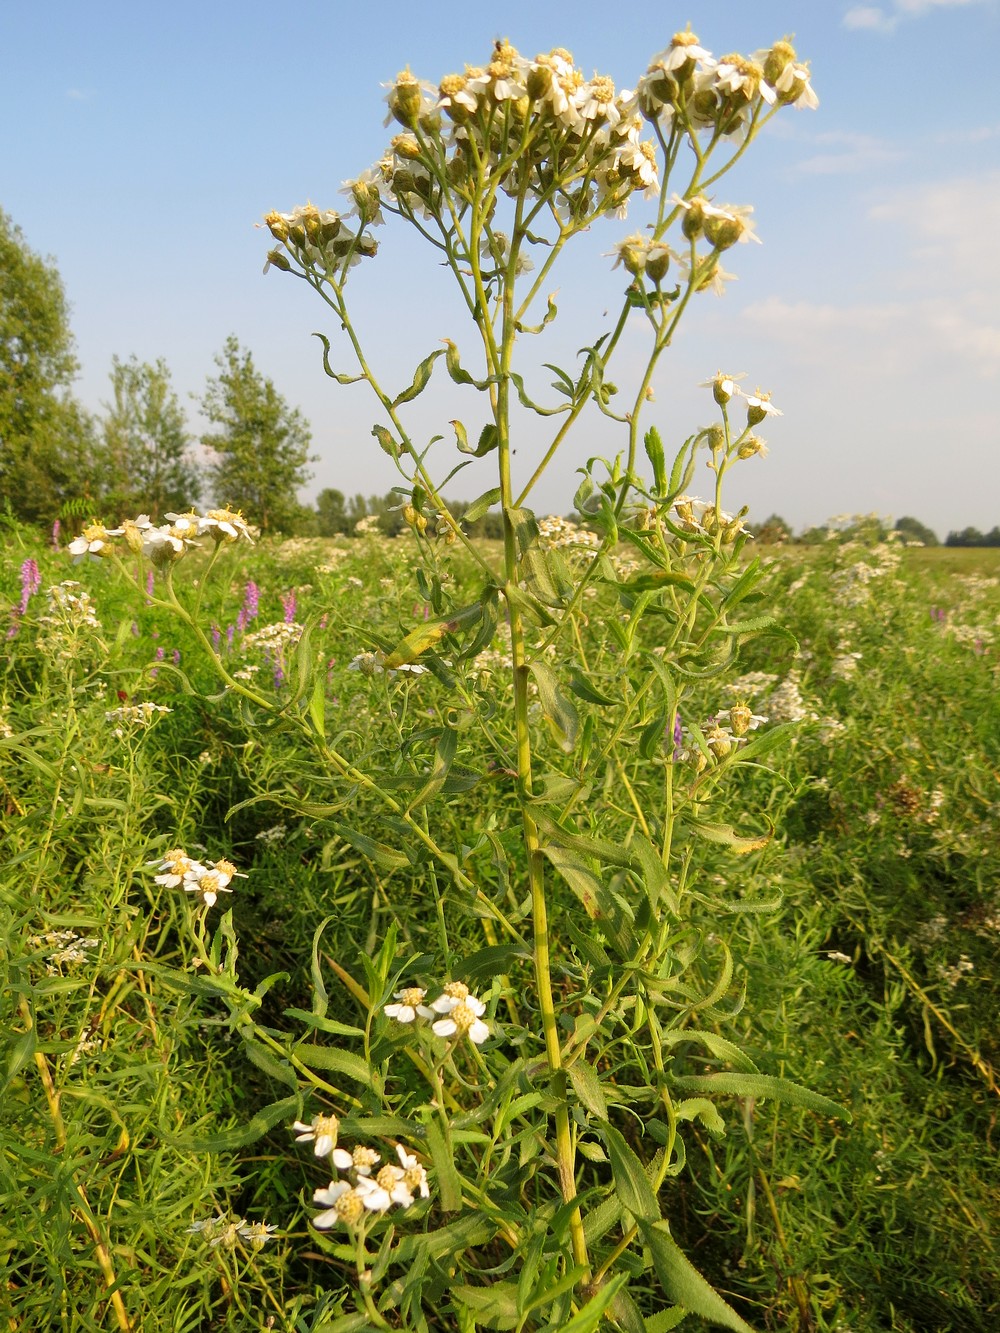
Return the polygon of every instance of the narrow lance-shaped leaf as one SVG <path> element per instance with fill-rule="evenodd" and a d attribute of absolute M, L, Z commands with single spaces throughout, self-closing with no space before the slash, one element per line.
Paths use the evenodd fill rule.
<path fill-rule="evenodd" d="M 411 385 L 396 396 L 391 406 L 395 408 L 402 404 L 413 400 L 423 391 L 430 379 L 435 361 L 443 354 L 445 349 L 437 349 L 424 359 L 416 368 Z"/>
<path fill-rule="evenodd" d="M 401 640 L 385 659 L 384 666 L 389 670 L 417 661 L 421 654 L 441 640 L 446 634 L 469 628 L 480 620 L 483 606 L 477 602 L 453 612 L 448 616 L 421 623 Z"/>
<path fill-rule="evenodd" d="M 753 1333 L 752 1329 L 711 1285 L 686 1257 L 670 1235 L 668 1225 L 663 1222 L 650 1223 L 639 1217 L 639 1225 L 643 1240 L 651 1251 L 656 1272 L 668 1298 L 690 1312 L 736 1333 Z"/>
<path fill-rule="evenodd" d="M 317 337 L 323 345 L 323 365 L 325 373 L 342 385 L 348 385 L 367 378 L 364 373 L 353 375 L 341 374 L 333 370 L 330 364 L 329 357 L 331 346 L 330 341 L 323 333 L 315 332 L 311 335 Z"/>

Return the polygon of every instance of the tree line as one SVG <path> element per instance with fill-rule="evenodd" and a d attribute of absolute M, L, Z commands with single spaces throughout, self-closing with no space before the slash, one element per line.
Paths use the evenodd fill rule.
<path fill-rule="evenodd" d="M 148 512 L 155 520 L 203 500 L 241 510 L 266 532 L 328 536 L 353 533 L 361 519 L 375 516 L 380 531 L 393 537 L 405 526 L 398 495 L 347 497 L 334 487 L 320 491 L 314 508 L 300 503 L 296 494 L 310 479 L 312 432 L 302 413 L 289 405 L 233 334 L 227 339 L 197 404 L 210 429 L 192 438 L 166 362 L 112 358 L 109 399 L 100 414 L 89 413 L 72 395 L 78 369 L 65 292 L 55 263 L 34 253 L 13 220 L 0 208 L 0 507 L 11 519 L 47 527 L 56 519 L 101 517 L 113 522 L 122 516 Z M 773 515 L 753 527 L 758 541 L 769 545 L 790 541 L 807 544 L 830 540 L 826 524 L 795 536 L 781 516 Z M 947 534 L 947 546 L 1000 546 L 1000 525 L 985 534 L 972 527 Z M 936 533 L 909 515 L 891 525 L 908 540 L 938 546 Z M 488 513 L 469 528 L 487 538 L 502 536 L 500 515 Z M 467 506 L 449 502 L 457 518 Z"/>

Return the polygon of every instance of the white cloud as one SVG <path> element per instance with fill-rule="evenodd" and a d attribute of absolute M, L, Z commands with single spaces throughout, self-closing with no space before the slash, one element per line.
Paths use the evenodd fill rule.
<path fill-rule="evenodd" d="M 896 161 L 906 156 L 905 152 L 869 135 L 837 132 L 816 135 L 812 142 L 825 150 L 799 161 L 794 168 L 797 172 L 814 175 L 846 174 L 865 171 L 892 161 Z"/>
<path fill-rule="evenodd" d="M 73 87 L 66 90 L 65 95 L 67 99 L 77 101 L 89 101 L 93 94 L 90 90 L 81 89 Z"/>
<path fill-rule="evenodd" d="M 902 19 L 919 17 L 935 9 L 961 7 L 984 2 L 984 0 L 892 0 L 892 9 L 871 5 L 854 5 L 844 13 L 842 23 L 847 29 L 887 32 L 893 32 Z"/>
<path fill-rule="evenodd" d="M 894 29 L 896 20 L 888 16 L 882 9 L 872 6 L 856 6 L 845 12 L 842 25 L 849 29 L 883 31 L 888 32 Z"/>

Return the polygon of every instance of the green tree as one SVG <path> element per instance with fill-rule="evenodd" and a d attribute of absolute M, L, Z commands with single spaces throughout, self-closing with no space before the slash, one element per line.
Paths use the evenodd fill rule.
<path fill-rule="evenodd" d="M 50 521 L 58 515 L 63 502 L 82 493 L 82 479 L 88 474 L 92 444 L 92 422 L 72 396 L 69 389 L 78 369 L 69 322 L 69 307 L 55 262 L 32 253 L 20 229 L 0 208 L 0 489 L 18 518 L 31 522 Z"/>
<path fill-rule="evenodd" d="M 323 488 L 317 497 L 316 506 L 318 517 L 318 535 L 325 537 L 349 533 L 353 525 L 347 513 L 345 496 L 340 490 L 333 488 Z"/>
<path fill-rule="evenodd" d="M 169 510 L 186 509 L 198 498 L 200 487 L 199 469 L 189 454 L 189 439 L 183 409 L 171 385 L 168 367 L 161 358 L 154 364 L 142 363 L 134 356 L 125 362 L 113 357 L 111 376 L 113 395 L 102 424 L 102 458 L 107 504 L 118 514 L 146 512 L 160 519 Z"/>
<path fill-rule="evenodd" d="M 905 516 L 896 520 L 894 526 L 895 530 L 902 534 L 905 540 L 920 542 L 926 546 L 936 546 L 940 544 L 934 531 L 912 516 Z"/>
<path fill-rule="evenodd" d="M 311 433 L 307 421 L 297 409 L 291 408 L 269 380 L 256 369 L 250 352 L 242 350 L 236 337 L 231 334 L 216 361 L 219 374 L 209 378 L 200 406 L 203 414 L 215 429 L 202 435 L 200 442 L 216 456 L 207 469 L 216 503 L 239 508 L 264 531 L 293 531 L 302 513 L 295 493 L 309 479 Z"/>
<path fill-rule="evenodd" d="M 771 514 L 759 525 L 753 525 L 754 536 L 759 544 L 770 545 L 782 544 L 792 540 L 792 530 L 788 523 L 778 514 Z"/>

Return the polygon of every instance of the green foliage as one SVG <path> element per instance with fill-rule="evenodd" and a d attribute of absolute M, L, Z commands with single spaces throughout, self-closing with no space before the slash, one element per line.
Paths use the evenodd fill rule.
<path fill-rule="evenodd" d="M 209 379 L 199 407 L 213 428 L 201 437 L 202 445 L 213 452 L 216 460 L 207 467 L 207 476 L 217 504 L 253 513 L 255 522 L 264 531 L 293 531 L 298 510 L 296 491 L 308 480 L 311 436 L 307 423 L 298 410 L 290 407 L 268 379 L 257 370 L 250 352 L 242 350 L 236 337 L 231 335 L 216 360 L 218 375 Z"/>
<path fill-rule="evenodd" d="M 198 498 L 200 487 L 199 470 L 189 454 L 189 441 L 183 409 L 171 385 L 168 367 L 162 359 L 153 364 L 141 363 L 133 356 L 127 362 L 114 357 L 111 374 L 113 398 L 101 423 L 102 500 L 111 519 L 145 512 L 161 520 L 167 512 L 185 512 Z"/>
<path fill-rule="evenodd" d="M 92 461 L 92 425 L 69 391 L 77 370 L 65 293 L 55 264 L 32 253 L 19 227 L 0 209 L 0 488 L 19 520 L 50 524 L 58 514 L 62 499 L 83 493 Z"/>

